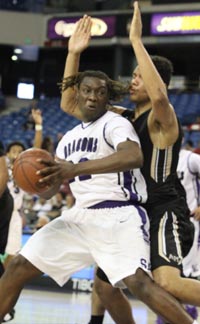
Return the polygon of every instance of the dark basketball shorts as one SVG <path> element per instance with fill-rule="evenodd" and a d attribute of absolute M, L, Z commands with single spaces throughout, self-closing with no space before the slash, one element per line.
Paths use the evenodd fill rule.
<path fill-rule="evenodd" d="M 194 232 L 194 228 L 193 224 L 190 220 L 189 211 L 185 204 L 185 201 L 181 199 L 177 199 L 177 200 L 160 205 L 153 208 L 149 211 L 150 220 L 151 262 L 151 270 L 155 270 L 157 268 L 161 266 L 170 266 L 178 268 L 182 271 L 182 260 L 188 253 L 193 244 Z M 105 273 L 98 267 L 96 273 L 97 277 L 105 282 L 110 283 Z M 133 252 L 133 259 L 134 257 L 134 250 Z"/>
<path fill-rule="evenodd" d="M 103 281 L 109 283 L 111 286 L 111 284 L 108 278 L 105 273 L 102 269 L 98 267 L 96 271 L 96 276 Z"/>
<path fill-rule="evenodd" d="M 13 199 L 10 193 L 8 192 L 6 192 L 0 200 L 0 215 L 1 213 L 0 222 L 0 254 L 4 254 L 7 242 L 8 237 L 9 225 L 12 214 L 13 208 Z"/>
<path fill-rule="evenodd" d="M 192 245 L 194 236 L 194 228 L 193 224 L 190 220 L 189 211 L 185 205 L 184 201 L 180 199 L 167 204 L 163 204 L 152 209 L 148 212 L 150 219 L 150 226 L 151 266 L 151 270 L 155 270 L 157 268 L 161 266 L 172 266 L 182 270 L 182 260 L 188 253 Z"/>

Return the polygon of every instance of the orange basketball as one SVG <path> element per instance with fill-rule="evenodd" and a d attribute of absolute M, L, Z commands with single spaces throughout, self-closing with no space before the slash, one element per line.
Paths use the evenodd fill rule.
<path fill-rule="evenodd" d="M 26 192 L 32 194 L 39 194 L 46 191 L 47 190 L 47 186 L 43 184 L 39 183 L 40 176 L 35 173 L 43 168 L 44 168 L 44 164 L 37 162 L 37 159 L 52 160 L 53 160 L 53 158 L 49 152 L 45 150 L 36 148 L 32 148 L 24 151 L 18 156 L 14 163 L 13 168 L 13 176 L 14 180 L 18 187 L 19 187 Z"/>

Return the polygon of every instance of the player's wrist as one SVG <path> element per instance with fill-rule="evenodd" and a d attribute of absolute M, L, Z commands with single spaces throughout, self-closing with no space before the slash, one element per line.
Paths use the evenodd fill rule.
<path fill-rule="evenodd" d="M 69 56 L 73 56 L 74 58 L 79 59 L 82 51 L 78 50 L 69 50 L 68 54 Z"/>
<path fill-rule="evenodd" d="M 38 131 L 42 131 L 43 127 L 41 124 L 36 124 L 35 126 L 35 130 Z"/>

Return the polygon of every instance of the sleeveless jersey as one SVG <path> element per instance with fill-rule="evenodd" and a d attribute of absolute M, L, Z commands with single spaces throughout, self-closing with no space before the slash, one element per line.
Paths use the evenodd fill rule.
<path fill-rule="evenodd" d="M 177 168 L 179 153 L 182 141 L 182 132 L 179 124 L 179 134 L 178 138 L 174 144 L 170 146 L 165 149 L 160 149 L 154 146 L 149 135 L 148 127 L 147 122 L 149 114 L 151 110 L 150 109 L 137 118 L 133 123 L 135 129 L 140 139 L 142 149 L 144 157 L 144 163 L 142 169 L 142 173 L 145 179 L 147 184 L 147 188 L 148 196 L 147 206 L 156 205 L 162 204 L 177 198 L 178 197 L 178 193 L 176 189 L 177 183 Z"/>
<path fill-rule="evenodd" d="M 59 158 L 76 163 L 89 160 L 100 159 L 109 156 L 115 152 L 118 144 L 127 140 L 127 139 L 139 143 L 139 139 L 133 127 L 130 122 L 121 116 L 112 112 L 108 111 L 96 121 L 88 123 L 82 123 L 65 134 L 59 143 L 55 153 Z M 145 202 L 147 197 L 146 188 L 146 184 L 139 168 L 130 171 L 90 175 L 75 177 L 75 179 L 70 180 L 70 187 L 76 200 L 75 204 L 77 207 L 84 208 L 90 207 L 105 201 L 124 201 L 136 204 Z"/>

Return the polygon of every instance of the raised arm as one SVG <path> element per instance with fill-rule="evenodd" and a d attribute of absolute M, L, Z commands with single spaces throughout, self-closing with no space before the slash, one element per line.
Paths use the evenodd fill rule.
<path fill-rule="evenodd" d="M 146 50 L 143 44 L 142 39 L 142 23 L 140 11 L 137 0 L 134 4 L 134 11 L 133 18 L 131 24 L 129 36 L 130 41 L 134 51 L 139 68 L 140 73 L 142 78 L 147 92 L 151 102 L 152 108 L 151 116 L 153 119 L 153 121 L 160 125 L 161 128 L 166 131 L 175 127 L 178 131 L 178 127 L 174 110 L 172 106 L 170 105 L 167 93 L 167 87 L 160 76 L 154 65 L 150 56 Z"/>
<path fill-rule="evenodd" d="M 91 17 L 84 15 L 84 17 L 79 20 L 73 34 L 69 40 L 68 47 L 68 54 L 66 60 L 63 78 L 68 77 L 77 73 L 79 69 L 80 57 L 81 53 L 87 48 L 90 40 L 91 34 L 91 30 L 92 24 Z M 76 94 L 75 89 L 71 87 L 62 92 L 61 97 L 61 102 L 60 106 L 63 111 L 81 120 L 81 113 L 77 105 L 76 98 Z"/>
<path fill-rule="evenodd" d="M 37 148 L 41 148 L 42 144 L 42 140 L 43 134 L 42 129 L 43 131 L 43 123 L 41 111 L 40 109 L 32 109 L 32 116 L 35 123 L 35 134 L 34 138 L 33 147 Z"/>

